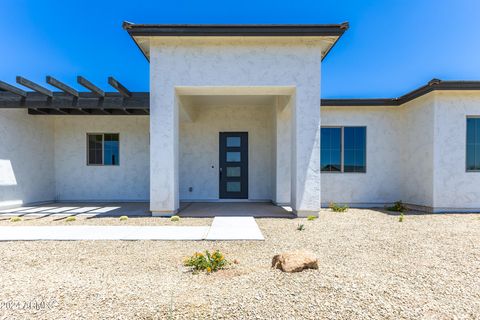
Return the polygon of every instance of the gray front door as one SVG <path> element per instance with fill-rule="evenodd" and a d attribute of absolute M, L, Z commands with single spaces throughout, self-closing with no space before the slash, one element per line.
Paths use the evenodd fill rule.
<path fill-rule="evenodd" d="M 220 180 L 220 186 L 219 195 L 221 199 L 248 199 L 248 132 L 220 132 L 219 138 L 220 170 L 219 176 Z"/>

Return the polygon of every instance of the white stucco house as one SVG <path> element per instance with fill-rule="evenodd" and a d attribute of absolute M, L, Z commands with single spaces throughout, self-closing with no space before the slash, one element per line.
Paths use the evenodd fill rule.
<path fill-rule="evenodd" d="M 480 81 L 434 81 L 399 98 L 385 99 L 321 99 L 320 85 L 322 60 L 348 28 L 348 24 L 328 25 L 147 25 L 124 23 L 124 27 L 150 63 L 150 92 L 130 92 L 113 78 L 108 81 L 117 91 L 105 92 L 80 76 L 78 82 L 89 90 L 81 93 L 51 77 L 47 77 L 47 83 L 61 90 L 53 91 L 18 76 L 17 82 L 34 91 L 25 91 L 4 82 L 0 82 L 0 208 L 50 201 L 149 201 L 152 214 L 166 215 L 176 213 L 182 201 L 258 201 L 290 206 L 298 216 L 318 214 L 320 208 L 334 202 L 356 207 L 381 207 L 398 200 L 418 209 L 435 212 L 480 211 Z"/>

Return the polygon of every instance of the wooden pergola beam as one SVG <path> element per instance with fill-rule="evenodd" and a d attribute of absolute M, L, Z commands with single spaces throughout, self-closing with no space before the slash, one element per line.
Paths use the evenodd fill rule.
<path fill-rule="evenodd" d="M 51 76 L 47 76 L 46 78 L 46 82 L 51 85 L 61 90 L 66 93 L 78 98 L 80 96 L 79 95 L 78 91 L 77 91 L 71 87 L 60 81 Z"/>
<path fill-rule="evenodd" d="M 111 76 L 109 77 L 108 78 L 108 83 L 119 92 L 122 96 L 127 97 L 127 98 L 132 96 L 131 92 L 113 77 Z"/>
<path fill-rule="evenodd" d="M 77 82 L 81 85 L 98 95 L 98 96 L 103 97 L 105 96 L 105 92 L 89 81 L 83 77 L 82 76 L 78 76 L 77 78 Z"/>
<path fill-rule="evenodd" d="M 0 82 L 0 88 L 5 91 L 18 95 L 22 97 L 26 97 L 27 96 L 27 92 L 21 89 L 11 85 L 5 82 L 1 81 Z"/>
<path fill-rule="evenodd" d="M 48 97 L 52 98 L 54 93 L 50 90 L 37 84 L 36 83 L 25 78 L 17 75 L 16 80 L 17 83 L 29 88 Z"/>

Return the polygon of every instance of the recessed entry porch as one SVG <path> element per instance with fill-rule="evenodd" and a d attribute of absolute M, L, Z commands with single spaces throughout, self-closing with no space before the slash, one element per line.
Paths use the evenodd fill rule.
<path fill-rule="evenodd" d="M 276 145 L 276 106 L 289 100 L 286 96 L 252 94 L 238 95 L 225 94 L 211 95 L 195 94 L 179 95 L 179 131 L 178 135 L 179 153 L 179 201 L 193 202 L 242 200 L 257 201 L 276 201 L 274 184 L 276 183 Z"/>
<path fill-rule="evenodd" d="M 166 215 L 183 211 L 180 202 L 221 202 L 246 201 L 258 203 L 262 202 L 289 205 L 291 200 L 290 188 L 291 132 L 290 127 L 293 97 L 295 93 L 294 87 L 175 87 L 173 114 L 165 115 L 158 119 L 154 113 L 150 119 L 151 133 L 151 167 L 150 182 L 151 211 L 157 215 Z M 170 124 L 164 123 L 172 116 Z M 155 134 L 156 130 L 162 132 L 160 136 Z M 168 141 L 162 141 L 168 136 Z M 170 174 L 160 174 L 166 171 Z"/>

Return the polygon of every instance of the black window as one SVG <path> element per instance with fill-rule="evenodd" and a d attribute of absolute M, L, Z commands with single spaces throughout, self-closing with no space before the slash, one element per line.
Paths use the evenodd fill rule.
<path fill-rule="evenodd" d="M 366 127 L 345 127 L 343 131 L 344 133 L 344 172 L 366 172 Z"/>
<path fill-rule="evenodd" d="M 341 172 L 341 128 L 321 128 L 321 170 L 325 172 Z"/>
<path fill-rule="evenodd" d="M 325 127 L 321 129 L 321 172 L 357 172 L 362 173 L 366 172 L 366 127 Z"/>
<path fill-rule="evenodd" d="M 87 134 L 87 165 L 119 165 L 119 134 L 111 134 Z"/>
<path fill-rule="evenodd" d="M 467 118 L 467 137 L 466 168 L 467 171 L 480 171 L 480 118 Z"/>

